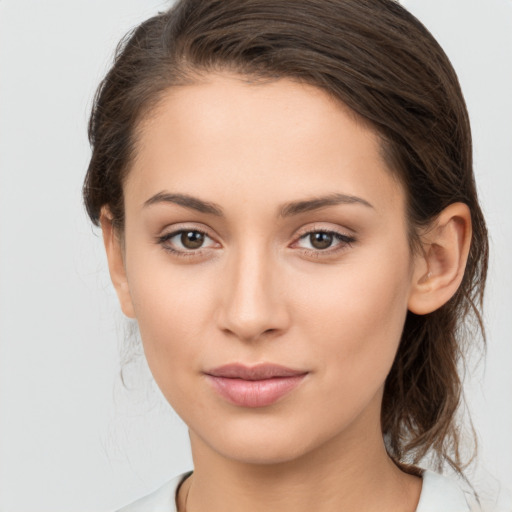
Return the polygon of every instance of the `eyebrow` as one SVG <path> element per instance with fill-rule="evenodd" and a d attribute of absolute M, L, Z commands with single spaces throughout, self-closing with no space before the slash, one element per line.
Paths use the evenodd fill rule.
<path fill-rule="evenodd" d="M 223 214 L 222 208 L 214 203 L 208 202 L 192 196 L 184 194 L 171 193 L 163 192 L 159 192 L 144 202 L 144 208 L 159 203 L 172 203 L 207 214 L 210 214 L 218 216 L 222 216 Z"/>
<path fill-rule="evenodd" d="M 283 206 L 280 212 L 280 217 L 288 217 L 307 212 L 320 209 L 325 207 L 343 204 L 359 204 L 370 208 L 374 207 L 367 201 L 357 196 L 335 193 L 329 195 L 305 200 L 290 202 Z"/>
<path fill-rule="evenodd" d="M 304 200 L 290 202 L 283 205 L 279 211 L 279 216 L 284 218 L 319 209 L 330 206 L 342 204 L 359 204 L 370 208 L 374 208 L 368 201 L 356 196 L 337 193 L 328 195 Z M 171 203 L 204 213 L 219 216 L 223 216 L 223 209 L 218 205 L 186 194 L 162 192 L 159 192 L 144 202 L 144 207 L 148 207 L 155 204 L 162 203 Z"/>

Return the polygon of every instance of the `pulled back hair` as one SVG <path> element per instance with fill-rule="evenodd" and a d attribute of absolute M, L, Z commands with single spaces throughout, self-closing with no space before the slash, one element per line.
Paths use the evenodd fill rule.
<path fill-rule="evenodd" d="M 472 145 L 468 115 L 456 74 L 443 50 L 423 25 L 394 0 L 179 0 L 171 9 L 143 22 L 119 44 L 114 64 L 97 91 L 89 126 L 92 154 L 83 190 L 86 209 L 93 223 L 98 224 L 102 207 L 108 206 L 114 226 L 122 236 L 124 220 L 123 184 L 137 150 L 137 129 L 170 87 L 196 82 L 209 72 L 231 71 L 255 80 L 287 78 L 320 88 L 347 106 L 380 136 L 382 152 L 389 167 L 403 185 L 406 195 L 411 250 L 418 250 L 419 229 L 432 223 L 443 209 L 454 202 L 464 202 L 470 208 L 473 230 L 470 252 L 461 286 L 451 300 L 438 310 L 422 316 L 408 312 L 399 348 L 385 385 L 381 417 L 382 430 L 388 453 L 398 465 L 415 464 L 428 454 L 438 470 L 447 464 L 461 474 L 465 465 L 456 413 L 462 400 L 462 385 L 459 370 L 473 335 L 484 332 L 480 313 L 487 270 L 488 248 L 487 231 L 477 197 L 472 167 Z"/>

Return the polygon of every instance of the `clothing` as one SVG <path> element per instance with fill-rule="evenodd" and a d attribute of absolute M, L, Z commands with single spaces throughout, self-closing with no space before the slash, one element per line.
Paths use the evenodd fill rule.
<path fill-rule="evenodd" d="M 457 485 L 453 480 L 433 472 L 429 471 L 424 471 L 423 476 L 423 483 L 420 498 L 416 512 L 470 512 L 470 507 L 468 504 L 469 498 Z M 179 486 L 192 472 L 187 472 L 171 480 L 152 493 L 119 510 L 118 512 L 177 512 L 176 505 L 176 493 Z"/>

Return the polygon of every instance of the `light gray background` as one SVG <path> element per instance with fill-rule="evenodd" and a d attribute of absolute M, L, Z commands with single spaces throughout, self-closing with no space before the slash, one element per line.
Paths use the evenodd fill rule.
<path fill-rule="evenodd" d="M 118 377 L 119 360 L 118 345 L 123 341 L 125 325 L 109 282 L 99 233 L 91 228 L 82 209 L 80 191 L 89 155 L 86 124 L 93 93 L 110 60 L 117 42 L 128 29 L 169 4 L 160 0 L 0 0 L 0 503 L 0 512 L 108 511 L 147 492 L 175 474 L 191 468 L 186 430 L 156 392 L 144 367 L 135 362 L 130 383 L 133 391 L 124 392 Z M 474 478 L 475 484 L 495 482 L 490 475 L 512 488 L 512 255 L 512 4 L 511 0 L 404 0 L 404 4 L 424 22 L 444 47 L 459 74 L 473 123 L 477 182 L 493 241 L 486 316 L 489 342 L 486 370 L 472 371 L 468 389 L 468 400 L 480 439 L 481 457 Z"/>

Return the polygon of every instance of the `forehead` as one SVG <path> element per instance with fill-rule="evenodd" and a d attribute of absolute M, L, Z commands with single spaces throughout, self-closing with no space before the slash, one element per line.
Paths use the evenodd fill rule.
<path fill-rule="evenodd" d="M 170 88 L 158 105 L 139 127 L 136 157 L 126 184 L 127 191 L 141 204 L 151 195 L 169 189 L 173 191 L 200 194 L 218 195 L 227 189 L 248 196 L 261 193 L 263 187 L 267 187 L 266 200 L 290 200 L 285 195 L 309 196 L 334 192 L 357 195 L 363 192 L 379 202 L 401 198 L 402 190 L 383 160 L 379 137 L 351 111 L 319 88 L 285 79 L 255 84 L 238 75 L 215 74 L 193 84 Z"/>

